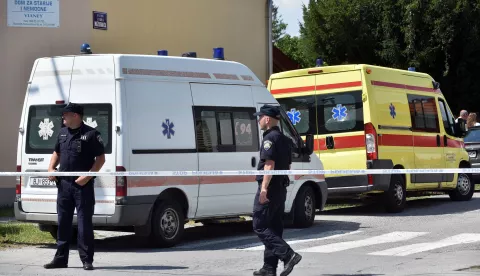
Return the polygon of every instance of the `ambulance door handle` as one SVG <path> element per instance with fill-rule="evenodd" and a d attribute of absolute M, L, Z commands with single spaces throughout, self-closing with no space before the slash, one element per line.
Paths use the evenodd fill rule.
<path fill-rule="evenodd" d="M 437 146 L 440 147 L 441 145 L 440 135 L 437 135 L 436 139 L 437 137 Z"/>
<path fill-rule="evenodd" d="M 444 147 L 447 147 L 448 143 L 448 139 L 446 135 L 444 135 Z"/>
<path fill-rule="evenodd" d="M 252 157 L 251 162 L 252 167 L 255 167 L 256 165 L 256 158 L 254 157 Z"/>
<path fill-rule="evenodd" d="M 327 136 L 326 139 L 326 145 L 327 149 L 333 149 L 334 147 L 334 141 L 332 136 Z"/>

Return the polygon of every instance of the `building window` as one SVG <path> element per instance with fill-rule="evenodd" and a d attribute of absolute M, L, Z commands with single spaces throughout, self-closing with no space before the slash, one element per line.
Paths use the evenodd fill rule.
<path fill-rule="evenodd" d="M 256 117 L 252 115 L 256 112 L 255 108 L 223 107 L 214 107 L 196 106 L 194 108 L 196 131 L 197 148 L 198 152 L 255 152 L 259 150 L 259 142 Z"/>

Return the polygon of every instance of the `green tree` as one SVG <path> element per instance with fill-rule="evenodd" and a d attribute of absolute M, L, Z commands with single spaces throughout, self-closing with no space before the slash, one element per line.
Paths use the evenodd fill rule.
<path fill-rule="evenodd" d="M 273 3 L 272 4 L 272 35 L 273 43 L 275 43 L 284 36 L 286 32 L 287 24 L 283 21 L 282 17 L 278 12 L 278 6 Z"/>

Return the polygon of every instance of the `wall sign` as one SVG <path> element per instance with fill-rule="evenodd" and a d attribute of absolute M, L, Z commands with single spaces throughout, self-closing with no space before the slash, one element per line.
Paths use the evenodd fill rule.
<path fill-rule="evenodd" d="M 59 16 L 59 0 L 46 0 L 42 1 L 38 0 L 7 0 L 7 25 L 10 27 L 33 27 L 56 28 L 60 27 Z"/>
<path fill-rule="evenodd" d="M 93 11 L 93 29 L 106 30 L 107 30 L 107 13 L 101 12 Z"/>

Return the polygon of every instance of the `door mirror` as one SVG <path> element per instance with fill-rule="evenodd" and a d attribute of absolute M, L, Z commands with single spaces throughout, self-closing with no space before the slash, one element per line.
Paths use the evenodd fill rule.
<path fill-rule="evenodd" d="M 310 155 L 314 152 L 314 138 L 312 134 L 308 134 L 307 136 L 306 134 L 306 144 L 305 142 L 306 148 L 305 146 L 304 152 L 305 154 Z"/>
<path fill-rule="evenodd" d="M 458 138 L 463 138 L 466 134 L 466 123 L 464 119 L 460 118 L 458 118 L 456 123 L 455 124 L 455 136 L 460 137 Z"/>

